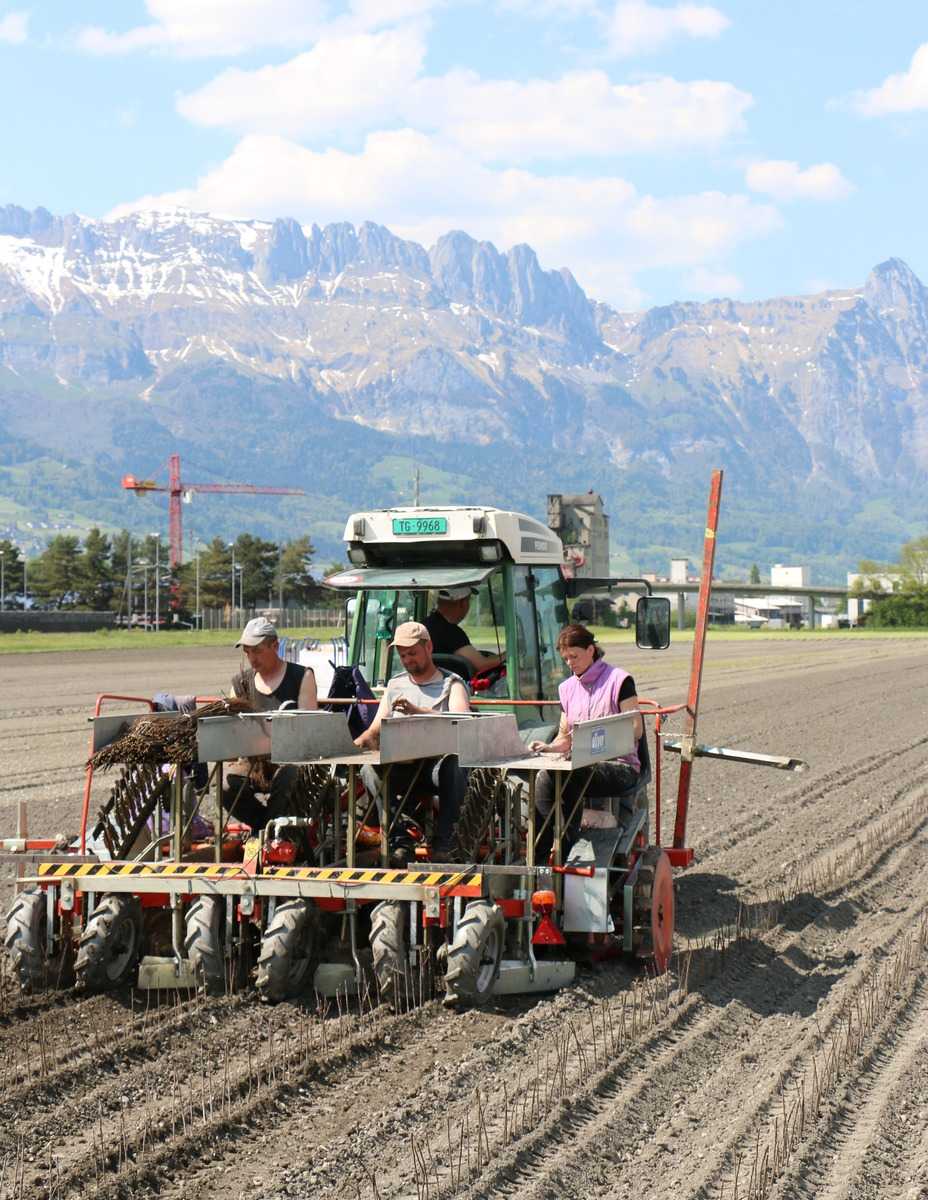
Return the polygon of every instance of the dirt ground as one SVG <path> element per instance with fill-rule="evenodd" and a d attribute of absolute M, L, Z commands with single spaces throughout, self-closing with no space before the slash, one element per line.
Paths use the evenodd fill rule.
<path fill-rule="evenodd" d="M 858 640 L 851 636 L 818 641 L 709 642 L 698 740 L 803 758 L 810 766 L 802 775 L 702 760 L 695 763 L 690 831 L 697 862 L 677 877 L 677 950 L 670 972 L 656 981 L 625 961 L 580 971 L 576 985 L 554 996 L 505 999 L 480 1012 L 452 1013 L 434 1003 L 400 1015 L 369 1006 L 261 1006 L 251 997 L 17 995 L 5 963 L 0 981 L 0 1198 L 85 1196 L 215 1200 L 347 1197 L 431 1200 L 444 1196 L 829 1199 L 928 1198 L 928 641 Z M 181 653 L 57 654 L 3 658 L 0 706 L 0 830 L 11 833 L 18 799 L 27 799 L 31 833 L 74 831 L 79 813 L 89 711 L 98 688 L 143 696 L 159 690 L 216 694 L 235 669 L 236 653 L 204 649 Z M 683 698 L 689 646 L 659 654 L 622 655 L 642 694 L 668 703 Z M 664 757 L 665 838 L 671 827 L 676 778 L 674 759 Z"/>

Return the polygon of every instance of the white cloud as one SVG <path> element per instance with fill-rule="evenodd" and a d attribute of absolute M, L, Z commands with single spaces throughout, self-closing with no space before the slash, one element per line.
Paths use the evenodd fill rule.
<path fill-rule="evenodd" d="M 457 71 L 440 78 L 423 79 L 411 95 L 421 123 L 490 160 L 516 162 L 576 155 L 603 156 L 644 151 L 668 152 L 688 147 L 714 145 L 744 128 L 743 114 L 754 103 L 751 96 L 728 83 L 711 81 L 680 82 L 668 77 L 630 85 L 614 85 L 602 70 L 575 71 L 556 80 L 483 81 L 471 72 Z"/>
<path fill-rule="evenodd" d="M 640 195 L 632 184 L 617 176 L 538 175 L 519 168 L 492 170 L 458 147 L 411 129 L 371 133 L 357 154 L 335 149 L 315 151 L 278 136 L 247 135 L 224 162 L 202 177 L 193 188 L 120 206 L 115 215 L 136 209 L 182 206 L 237 217 L 295 216 L 303 222 L 372 219 L 386 224 L 398 234 L 430 245 L 439 234 L 458 227 L 505 248 L 523 240 L 534 246 L 546 266 L 568 265 L 590 293 L 618 304 L 641 302 L 633 272 L 652 267 L 697 267 L 719 262 L 732 249 L 780 227 L 778 211 L 745 196 L 708 193 L 659 199 Z"/>
<path fill-rule="evenodd" d="M 688 292 L 712 298 L 724 298 L 740 295 L 743 290 L 743 282 L 736 274 L 724 271 L 717 271 L 707 267 L 699 267 L 689 272 L 684 279 L 684 286 Z"/>
<path fill-rule="evenodd" d="M 888 76 L 878 87 L 856 93 L 851 99 L 851 106 L 863 115 L 876 116 L 915 111 L 928 108 L 928 43 L 922 43 L 914 53 L 908 70 Z"/>
<path fill-rule="evenodd" d="M 10 12 L 0 19 L 0 43 L 19 45 L 25 43 L 28 38 L 29 11 L 23 10 Z"/>
<path fill-rule="evenodd" d="M 389 122 L 401 96 L 413 85 L 420 71 L 425 52 L 423 36 L 414 27 L 380 32 L 324 36 L 308 51 L 283 64 L 249 71 L 229 68 L 196 92 L 181 97 L 176 107 L 186 117 L 199 125 L 226 127 L 252 131 L 319 136 Z"/>
<path fill-rule="evenodd" d="M 842 199 L 853 191 L 853 186 L 843 175 L 839 168 L 831 163 L 820 163 L 801 169 L 796 162 L 781 160 L 769 160 L 748 165 L 745 177 L 747 186 L 753 191 L 769 195 L 780 201 L 788 201 L 797 199 L 828 200 Z"/>
<path fill-rule="evenodd" d="M 619 0 L 607 23 L 606 32 L 606 43 L 611 54 L 621 57 L 650 53 L 660 48 L 669 40 L 682 36 L 694 38 L 717 38 L 731 23 L 719 9 L 709 6 L 686 3 L 661 8 L 644 0 Z"/>
<path fill-rule="evenodd" d="M 290 46 L 304 44 L 318 36 L 328 12 L 327 0 L 146 0 L 146 8 L 153 22 L 118 33 L 94 26 L 82 28 L 77 37 L 79 47 L 94 54 L 117 54 L 147 49 L 161 49 L 192 56 L 217 56 L 242 53 L 263 46 Z"/>
<path fill-rule="evenodd" d="M 250 71 L 230 69 L 177 102 L 181 113 L 198 124 L 231 128 L 245 132 L 276 132 L 317 137 L 401 123 L 437 132 L 491 161 L 521 162 L 554 158 L 562 154 L 600 156 L 642 151 L 672 151 L 687 147 L 713 145 L 744 128 L 744 112 L 754 103 L 751 96 L 728 83 L 713 81 L 680 82 L 669 77 L 628 85 L 614 85 L 602 70 L 575 71 L 556 80 L 483 80 L 472 71 L 454 70 L 441 77 L 419 77 L 425 49 L 422 31 L 412 26 L 378 33 L 324 37 L 310 50 L 286 63 Z"/>

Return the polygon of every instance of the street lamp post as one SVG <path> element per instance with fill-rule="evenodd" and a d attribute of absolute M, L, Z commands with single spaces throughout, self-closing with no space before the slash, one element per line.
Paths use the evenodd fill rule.
<path fill-rule="evenodd" d="M 23 561 L 23 610 L 25 613 L 27 606 L 28 593 L 27 584 L 27 558 L 24 550 Z"/>
<path fill-rule="evenodd" d="M 154 570 L 155 604 L 155 627 L 156 631 L 160 629 L 160 534 L 155 532 L 155 566 Z"/>
<path fill-rule="evenodd" d="M 235 575 L 236 567 L 234 549 L 234 543 L 230 543 L 231 555 L 231 601 L 230 622 L 234 623 L 235 602 L 236 598 L 235 579 Z"/>
<path fill-rule="evenodd" d="M 0 611 L 5 610 L 5 552 L 0 550 Z"/>
<path fill-rule="evenodd" d="M 239 601 L 239 610 L 243 615 L 245 610 L 244 599 L 244 593 L 243 589 L 244 585 L 244 564 L 240 563 L 237 566 L 239 581 L 238 593 Z"/>

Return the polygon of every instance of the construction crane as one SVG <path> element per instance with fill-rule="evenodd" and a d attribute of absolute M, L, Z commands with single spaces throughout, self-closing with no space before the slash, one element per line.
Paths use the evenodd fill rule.
<path fill-rule="evenodd" d="M 152 492 L 167 492 L 169 496 L 169 563 L 172 571 L 179 567 L 182 561 L 182 500 L 185 494 L 194 492 L 209 493 L 304 495 L 304 491 L 298 488 L 263 486 L 244 483 L 185 483 L 181 481 L 179 454 L 171 454 L 168 461 L 168 485 L 159 484 L 153 479 L 140 479 L 131 474 L 124 475 L 121 481 L 123 489 L 132 490 L 138 494 Z"/>

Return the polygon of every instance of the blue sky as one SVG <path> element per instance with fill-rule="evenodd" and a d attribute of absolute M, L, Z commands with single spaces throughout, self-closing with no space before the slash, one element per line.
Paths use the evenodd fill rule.
<path fill-rule="evenodd" d="M 462 228 L 505 249 L 522 240 L 534 246 L 545 267 L 569 266 L 590 295 L 626 308 L 715 295 L 756 298 L 859 284 L 875 263 L 896 254 L 928 282 L 928 154 L 928 7 L 923 0 L 678 3 L 654 0 L 125 0 L 50 0 L 42 5 L 0 0 L 0 102 L 6 115 L 0 140 L 0 202 L 101 217 L 135 207 L 179 205 L 241 217 L 293 216 L 305 223 L 372 219 L 428 245 L 449 228 Z"/>

